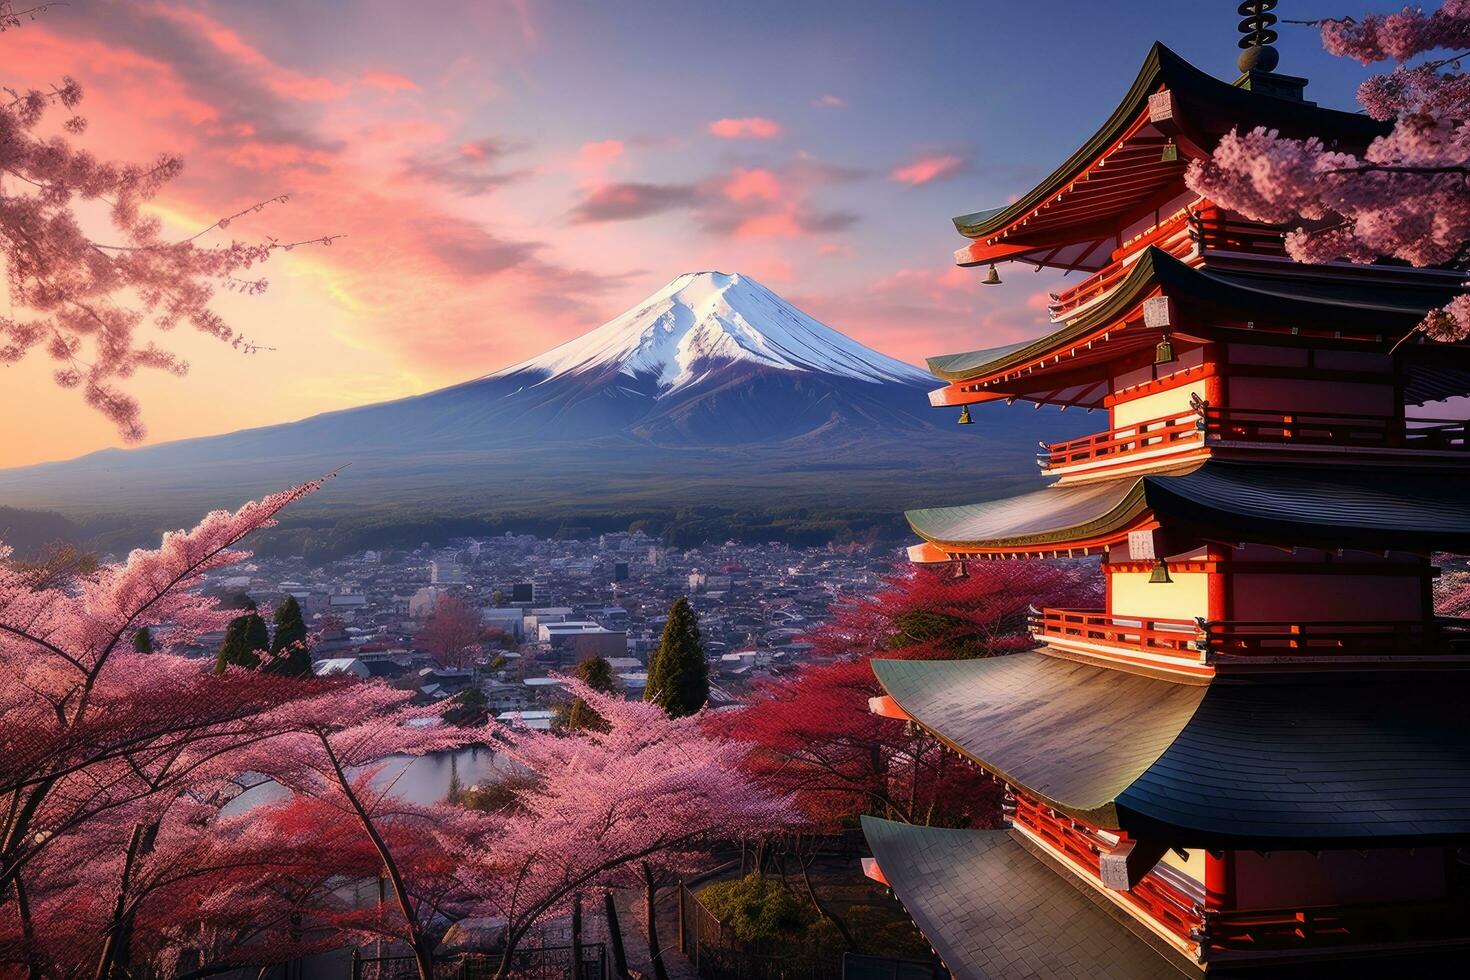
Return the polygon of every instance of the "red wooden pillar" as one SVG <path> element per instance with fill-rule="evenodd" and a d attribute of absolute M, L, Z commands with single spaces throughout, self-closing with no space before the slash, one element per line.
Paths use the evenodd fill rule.
<path fill-rule="evenodd" d="M 1211 569 L 1207 574 L 1207 607 L 1206 618 L 1213 623 L 1230 619 L 1230 590 L 1229 571 L 1230 549 L 1224 545 L 1210 544 L 1207 548 L 1207 559 Z"/>
<path fill-rule="evenodd" d="M 1205 908 L 1212 911 L 1232 908 L 1234 904 L 1235 880 L 1234 853 L 1230 851 L 1205 851 Z"/>

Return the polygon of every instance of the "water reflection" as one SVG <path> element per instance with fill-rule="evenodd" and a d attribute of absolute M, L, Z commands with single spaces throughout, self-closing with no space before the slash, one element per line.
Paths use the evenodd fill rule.
<path fill-rule="evenodd" d="M 477 783 L 493 781 L 500 772 L 511 765 L 505 758 L 489 748 L 477 746 L 460 750 L 421 757 L 393 756 L 387 760 L 382 772 L 374 780 L 375 787 L 391 784 L 393 795 L 417 804 L 430 804 L 444 801 L 456 779 L 460 788 L 467 788 Z M 271 781 L 250 788 L 225 808 L 225 814 L 238 814 L 262 803 L 282 798 L 287 795 L 287 790 Z"/>

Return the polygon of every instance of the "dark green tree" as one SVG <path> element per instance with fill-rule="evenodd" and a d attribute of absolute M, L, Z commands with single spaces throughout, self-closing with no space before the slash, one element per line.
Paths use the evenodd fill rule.
<path fill-rule="evenodd" d="M 577 698 L 559 710 L 559 721 L 564 728 L 573 731 L 607 731 L 607 725 L 604 719 L 599 715 L 581 698 Z M 609 694 L 616 692 L 616 684 L 610 663 L 604 657 L 594 656 L 581 661 L 574 670 L 574 675 L 594 690 Z"/>
<path fill-rule="evenodd" d="M 700 634 L 697 616 L 686 597 L 681 597 L 673 603 L 658 649 L 650 661 L 644 699 L 658 704 L 671 717 L 679 717 L 696 713 L 708 701 L 709 687 L 708 668 Z"/>
<path fill-rule="evenodd" d="M 307 641 L 308 634 L 299 604 L 294 596 L 289 595 L 278 605 L 273 618 L 275 630 L 270 649 L 272 659 L 265 669 L 269 672 L 294 677 L 303 677 L 312 675 L 312 660 Z"/>
<path fill-rule="evenodd" d="M 265 622 L 252 606 L 247 613 L 232 620 L 228 625 L 225 637 L 217 654 L 216 673 L 224 673 L 228 666 L 234 665 L 255 671 L 261 661 L 258 651 L 268 651 L 270 641 Z"/>
<path fill-rule="evenodd" d="M 448 708 L 440 716 L 448 723 L 463 727 L 470 727 L 484 725 L 488 718 L 488 700 L 480 687 L 469 687 L 454 696 Z"/>
<path fill-rule="evenodd" d="M 134 634 L 132 640 L 132 646 L 135 652 L 144 654 L 154 652 L 154 645 L 150 629 L 146 626 L 138 629 Z"/>

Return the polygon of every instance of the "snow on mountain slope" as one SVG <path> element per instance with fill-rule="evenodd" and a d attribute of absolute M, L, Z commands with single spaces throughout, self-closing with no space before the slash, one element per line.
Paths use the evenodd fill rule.
<path fill-rule="evenodd" d="M 660 397 L 698 383 L 714 365 L 744 362 L 781 370 L 822 373 L 875 384 L 898 382 L 923 385 L 933 381 L 926 372 L 863 346 L 790 305 L 755 280 L 738 273 L 702 272 L 683 274 L 633 308 L 588 333 L 533 358 L 491 375 L 489 379 L 531 373 L 554 377 L 567 374 L 601 373 L 612 370 L 630 377 L 656 379 Z"/>

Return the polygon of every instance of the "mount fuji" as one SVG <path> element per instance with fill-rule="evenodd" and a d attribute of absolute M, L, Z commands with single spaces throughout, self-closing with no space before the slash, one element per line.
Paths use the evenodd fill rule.
<path fill-rule="evenodd" d="M 403 509 L 449 514 L 564 509 L 584 513 L 713 505 L 737 507 L 900 508 L 1004 492 L 1035 483 L 1034 448 L 1038 438 L 1080 435 L 1050 412 L 976 413 L 980 425 L 957 430 L 952 413 L 932 412 L 925 394 L 938 383 L 922 370 L 862 345 L 800 311 L 748 276 L 698 271 L 679 276 L 628 311 L 575 339 L 506 369 L 423 395 L 318 415 L 295 422 L 129 450 L 106 450 L 68 461 L 0 471 L 0 503 L 92 516 L 143 512 L 184 516 L 206 506 L 224 506 L 349 463 L 352 468 L 307 508 L 345 505 L 355 514 Z"/>

